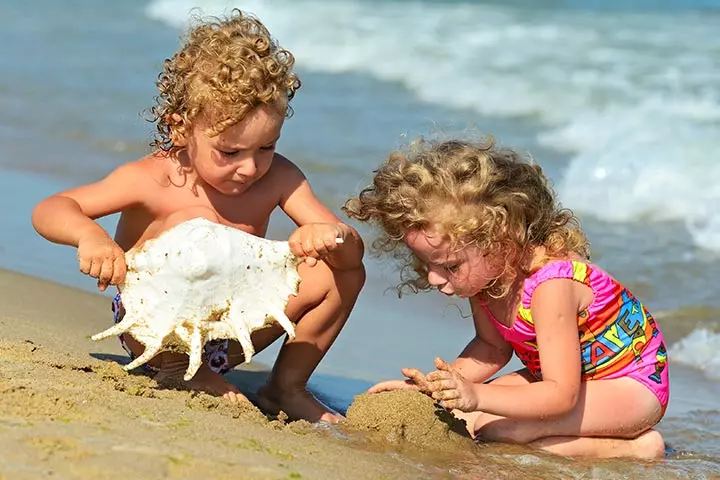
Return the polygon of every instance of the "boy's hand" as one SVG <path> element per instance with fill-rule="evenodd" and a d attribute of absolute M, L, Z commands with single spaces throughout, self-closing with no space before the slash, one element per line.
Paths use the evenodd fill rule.
<path fill-rule="evenodd" d="M 447 409 L 456 409 L 466 412 L 470 412 L 478 410 L 477 396 L 473 388 L 473 384 L 464 378 L 456 369 L 440 358 L 435 358 L 435 365 L 437 370 L 430 373 L 426 376 L 428 389 L 430 390 L 432 398 L 439 402 L 441 406 Z"/>
<path fill-rule="evenodd" d="M 428 387 L 428 383 L 424 374 L 419 370 L 412 368 L 402 368 L 402 374 L 408 378 L 405 380 L 393 380 L 381 382 L 371 387 L 368 391 L 368 393 L 376 393 L 384 391 L 391 391 L 403 389 L 413 389 L 429 395 L 431 392 Z"/>
<path fill-rule="evenodd" d="M 333 251 L 341 247 L 348 233 L 348 227 L 340 223 L 311 223 L 299 227 L 289 238 L 288 242 L 293 253 L 297 256 L 305 259 L 306 263 L 312 266 L 319 260 L 325 257 Z"/>
<path fill-rule="evenodd" d="M 79 240 L 77 250 L 80 271 L 85 274 L 98 279 L 98 287 L 102 292 L 110 285 L 116 285 L 122 282 L 125 278 L 127 272 L 127 268 L 125 260 L 125 253 L 119 245 L 107 236 L 103 235 L 89 235 Z"/>

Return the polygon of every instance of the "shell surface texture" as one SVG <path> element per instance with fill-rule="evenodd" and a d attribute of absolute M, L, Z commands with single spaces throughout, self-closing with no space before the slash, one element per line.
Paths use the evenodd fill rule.
<path fill-rule="evenodd" d="M 233 339 L 241 343 L 246 363 L 255 355 L 250 333 L 276 322 L 284 328 L 290 338 L 294 338 L 294 326 L 284 312 L 290 295 L 297 295 L 300 281 L 297 269 L 300 259 L 291 252 L 288 242 L 270 240 L 200 218 L 195 218 L 178 225 L 126 253 L 127 275 L 123 283 L 118 286 L 126 313 L 122 320 L 111 328 L 92 336 L 93 341 L 127 333 L 145 346 L 145 352 L 123 368 L 130 370 L 144 364 L 163 351 L 188 353 L 189 365 L 184 376 L 185 381 L 191 379 L 201 366 L 204 343 L 217 339 Z"/>

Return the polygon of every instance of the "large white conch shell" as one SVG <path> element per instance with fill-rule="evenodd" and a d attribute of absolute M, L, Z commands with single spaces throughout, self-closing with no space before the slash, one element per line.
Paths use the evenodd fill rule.
<path fill-rule="evenodd" d="M 167 350 L 189 354 L 189 366 L 184 376 L 185 380 L 191 379 L 201 365 L 203 348 L 206 342 L 215 339 L 235 339 L 242 345 L 246 363 L 255 354 L 250 334 L 277 321 L 293 339 L 295 334 L 293 325 L 284 312 L 290 295 L 297 295 L 300 279 L 297 269 L 300 260 L 291 252 L 288 242 L 267 240 L 227 226 L 196 218 L 180 224 L 125 254 L 128 270 L 125 281 L 119 287 L 126 312 L 123 321 L 91 338 L 97 340 L 127 332 L 146 347 L 143 354 L 126 366 L 127 371 L 150 361 L 156 354 Z"/>

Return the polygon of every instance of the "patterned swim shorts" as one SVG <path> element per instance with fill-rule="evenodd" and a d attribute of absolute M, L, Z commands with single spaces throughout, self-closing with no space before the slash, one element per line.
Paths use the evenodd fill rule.
<path fill-rule="evenodd" d="M 226 374 L 229 370 L 228 351 L 229 344 L 228 340 L 213 340 L 206 343 L 204 347 L 203 357 L 203 361 L 209 365 L 211 370 L 222 375 Z M 112 301 L 112 309 L 115 324 L 119 323 L 123 318 L 125 314 L 125 310 L 122 304 L 120 293 L 117 293 Z M 137 358 L 124 340 L 123 335 L 120 335 L 119 338 L 122 348 L 127 352 L 131 360 Z M 157 368 L 147 364 L 141 367 L 150 373 L 157 373 Z"/>

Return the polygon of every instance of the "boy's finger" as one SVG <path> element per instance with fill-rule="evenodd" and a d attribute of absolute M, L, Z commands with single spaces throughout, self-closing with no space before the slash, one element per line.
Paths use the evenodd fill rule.
<path fill-rule="evenodd" d="M 127 273 L 127 267 L 125 263 L 124 259 L 115 259 L 114 263 L 113 274 L 109 284 L 114 285 L 118 285 L 124 280 Z"/>
<path fill-rule="evenodd" d="M 88 275 L 92 277 L 93 278 L 99 278 L 102 268 L 103 262 L 102 262 L 98 260 L 94 260 L 90 262 L 90 267 Z"/>
<path fill-rule="evenodd" d="M 84 274 L 89 274 L 91 265 L 91 261 L 87 259 L 78 257 L 79 265 L 79 270 Z"/>
<path fill-rule="evenodd" d="M 113 276 L 114 270 L 114 262 L 112 258 L 106 258 L 101 265 L 100 270 L 98 277 L 98 285 L 103 289 L 108 285 L 111 280 Z"/>

